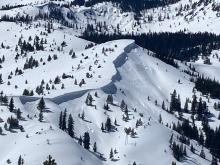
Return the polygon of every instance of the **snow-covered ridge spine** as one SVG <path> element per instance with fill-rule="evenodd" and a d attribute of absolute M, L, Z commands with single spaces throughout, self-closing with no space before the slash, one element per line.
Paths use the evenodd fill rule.
<path fill-rule="evenodd" d="M 127 53 L 131 52 L 134 49 L 138 47 L 139 46 L 135 44 L 135 41 L 133 41 L 124 48 L 124 52 L 119 55 L 118 56 L 113 62 L 114 65 L 116 70 L 116 74 L 112 76 L 111 80 L 113 80 L 108 84 L 106 85 L 101 88 L 104 92 L 111 94 L 112 94 L 116 93 L 117 89 L 115 85 L 113 84 L 117 81 L 120 81 L 121 80 L 121 76 L 120 73 L 119 73 L 117 68 L 121 67 L 126 61 L 127 57 Z"/>

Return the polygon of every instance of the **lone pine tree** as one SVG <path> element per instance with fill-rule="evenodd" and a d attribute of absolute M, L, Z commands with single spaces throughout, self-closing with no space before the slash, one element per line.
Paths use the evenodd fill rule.
<path fill-rule="evenodd" d="M 90 136 L 88 132 L 85 132 L 84 135 L 83 144 L 85 149 L 89 150 L 90 148 Z"/>
<path fill-rule="evenodd" d="M 45 160 L 43 163 L 43 165 L 57 165 L 56 161 L 55 163 L 55 158 L 54 160 L 50 154 L 48 157 L 48 160 Z"/>
<path fill-rule="evenodd" d="M 45 110 L 45 102 L 43 97 L 42 97 L 39 102 L 38 105 L 37 109 L 38 108 L 41 112 L 44 108 Z"/>
<path fill-rule="evenodd" d="M 74 137 L 74 122 L 71 114 L 70 113 L 68 120 L 68 134 L 72 137 Z"/>
<path fill-rule="evenodd" d="M 108 116 L 106 123 L 105 122 L 105 127 L 108 132 L 111 131 L 112 126 L 111 121 L 111 120 Z"/>
<path fill-rule="evenodd" d="M 14 109 L 14 102 L 13 98 L 11 98 L 9 104 L 9 110 L 11 113 Z"/>
<path fill-rule="evenodd" d="M 18 165 L 24 165 L 24 160 L 21 156 L 20 154 L 18 161 Z"/>
<path fill-rule="evenodd" d="M 114 156 L 113 149 L 111 148 L 109 156 L 110 159 L 113 159 Z"/>

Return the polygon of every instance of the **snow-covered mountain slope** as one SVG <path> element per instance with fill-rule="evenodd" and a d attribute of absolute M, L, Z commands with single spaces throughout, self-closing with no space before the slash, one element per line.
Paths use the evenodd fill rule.
<path fill-rule="evenodd" d="M 81 39 L 74 37 L 72 33 L 62 33 L 59 28 L 51 34 L 47 36 L 41 35 L 43 40 L 47 39 L 47 44 L 44 45 L 44 51 L 39 51 L 31 52 L 24 56 L 22 56 L 15 60 L 16 53 L 9 53 L 16 49 L 15 45 L 18 41 L 20 37 L 15 30 L 19 28 L 19 26 L 13 23 L 5 23 L 0 26 L 11 26 L 7 29 L 2 28 L 1 34 L 2 38 L 1 37 L 2 42 L 7 41 L 4 43 L 11 48 L 7 49 L 0 49 L 1 54 L 5 56 L 5 61 L 2 65 L 1 71 L 4 83 L 0 86 L 5 90 L 7 95 L 22 95 L 24 89 L 35 90 L 41 83 L 43 79 L 46 87 L 47 82 L 51 89 L 53 84 L 49 83 L 52 81 L 58 76 L 62 79 L 60 83 L 54 85 L 54 90 L 43 91 L 43 95 L 54 96 L 74 91 L 97 88 L 106 85 L 111 81 L 111 77 L 115 74 L 116 70 L 113 66 L 113 62 L 118 56 L 124 52 L 124 49 L 129 49 L 130 45 L 134 44 L 134 41 L 126 41 L 126 40 L 111 42 L 85 50 L 84 49 L 90 43 Z M 25 69 L 22 75 L 14 75 L 9 79 L 10 85 L 7 84 L 7 79 L 11 72 L 15 72 L 16 68 L 23 69 L 26 61 L 32 57 L 39 62 L 40 60 L 39 66 L 33 69 Z M 22 34 L 23 40 L 27 40 L 31 36 L 33 39 L 36 35 L 40 35 L 45 30 L 40 28 L 24 30 L 19 30 Z M 55 54 L 57 56 L 57 60 L 48 61 L 49 54 L 52 58 Z M 66 44 L 61 51 L 57 50 L 61 45 L 64 40 Z M 74 58 L 68 53 L 72 51 L 76 53 Z M 73 77 L 62 78 L 63 73 Z M 85 84 L 79 85 L 79 84 L 84 78 Z M 64 88 L 62 89 L 62 84 L 64 84 Z M 16 84 L 18 87 L 14 88 Z"/>
<path fill-rule="evenodd" d="M 180 67 L 176 68 L 163 62 L 155 57 L 154 53 L 139 46 L 132 40 L 119 40 L 98 44 L 78 38 L 89 24 L 93 24 L 94 30 L 99 32 L 141 33 L 168 31 L 175 32 L 181 30 L 193 32 L 212 32 L 219 34 L 218 26 L 219 22 L 218 12 L 215 8 L 219 5 L 216 1 L 205 2 L 197 0 L 190 1 L 182 0 L 175 4 L 142 11 L 139 18 L 132 12 L 124 12 L 117 6 L 108 2 L 96 4 L 91 7 L 79 6 L 67 7 L 70 0 L 48 2 L 47 0 L 24 0 L 20 1 L 14 0 L 9 1 L 1 0 L 0 6 L 12 5 L 13 7 L 0 10 L 1 19 L 0 26 L 0 92 L 0 145 L 2 149 L 0 156 L 0 164 L 5 165 L 9 164 L 18 165 L 19 156 L 23 157 L 25 165 L 41 165 L 50 154 L 59 165 L 133 165 L 137 164 L 144 165 L 176 165 L 210 165 L 216 153 L 210 152 L 210 148 L 203 142 L 206 137 L 204 130 L 205 123 L 192 113 L 192 95 L 196 96 L 204 105 L 208 115 L 208 123 L 213 130 L 220 126 L 219 109 L 214 106 L 220 100 L 210 98 L 195 89 L 194 77 L 187 72 L 192 72 L 195 68 L 195 74 L 200 74 L 220 81 L 219 69 L 219 50 L 214 50 L 209 58 L 211 65 L 204 64 L 204 59 L 200 55 L 198 60 L 189 62 L 176 61 Z M 190 125 L 197 128 L 198 140 L 185 138 L 184 133 L 174 129 L 174 123 L 178 126 L 188 120 Z M 174 90 L 176 90 L 176 98 L 181 104 L 180 111 L 170 112 L 171 97 Z M 179 158 L 175 154 L 174 143 L 179 146 L 184 155 Z M 74 137 L 69 131 L 70 113 L 74 122 Z M 90 149 L 85 149 L 85 133 L 90 135 Z M 45 107 L 40 107 L 41 100 L 45 100 Z M 65 125 L 62 116 L 66 112 Z M 16 17 L 17 21 L 8 17 Z M 65 4 L 62 8 L 59 4 Z M 96 151 L 93 147 L 96 143 Z M 48 15 L 52 16 L 49 20 Z"/>
<path fill-rule="evenodd" d="M 160 113 L 164 123 L 171 124 L 178 121 L 176 117 L 161 109 L 162 100 L 168 106 L 169 95 L 175 88 L 181 95 L 182 101 L 187 97 L 191 97 L 193 85 L 189 80 L 189 76 L 151 56 L 153 53 L 139 47 L 129 40 L 121 40 L 98 45 L 82 52 L 86 54 L 87 52 L 90 60 L 93 56 L 93 51 L 97 50 L 98 58 L 111 58 L 105 62 L 110 64 L 108 70 L 99 73 L 105 83 L 101 84 L 97 83 L 96 86 L 90 86 L 89 90 L 79 95 L 75 92 L 62 95 L 62 90 L 59 90 L 60 96 L 53 98 L 54 95 L 47 95 L 46 104 L 47 111 L 44 114 L 44 123 L 38 121 L 39 110 L 37 108 L 38 100 L 33 101 L 23 98 L 15 97 L 15 107 L 20 109 L 25 120 L 19 123 L 23 125 L 25 132 L 16 131 L 15 133 L 8 131 L 3 131 L 2 142 L 7 150 L 1 154 L 1 164 L 6 164 L 6 160 L 10 159 L 13 165 L 21 154 L 27 164 L 39 164 L 50 154 L 55 158 L 58 164 L 72 165 L 73 164 L 130 164 L 134 162 L 141 164 L 150 164 L 153 162 L 158 165 L 169 164 L 174 160 L 172 153 L 169 147 L 169 140 L 173 131 L 165 126 L 158 123 Z M 86 130 L 90 133 L 91 143 L 97 142 L 98 153 L 94 153 L 87 151 L 77 144 L 77 140 L 73 140 L 64 132 L 58 129 L 59 113 L 67 108 L 67 114 L 72 114 L 75 124 L 75 136 L 80 138 Z M 197 155 L 201 151 L 201 146 L 192 141 L 196 148 L 196 154 L 193 154 L 187 146 L 187 150 L 188 158 L 182 162 L 176 164 L 209 164 L 211 157 L 207 151 L 206 156 L 207 160 L 203 159 Z M 117 121 L 117 130 L 107 133 L 100 131 L 101 123 L 106 121 L 107 117 Z M 129 122 L 122 120 L 123 113 L 119 106 L 122 99 L 127 103 L 129 112 Z M 112 93 L 114 98 L 114 104 L 110 106 L 109 110 L 104 110 L 103 107 L 108 93 Z M 1 118 L 5 121 L 12 115 L 6 107 L 2 106 Z M 137 133 L 135 138 L 125 135 L 124 128 L 133 127 Z M 114 48 L 114 53 L 103 55 L 100 51 L 102 47 L 109 48 Z M 93 97 L 93 106 L 88 106 L 84 103 L 89 92 Z M 112 147 L 118 152 L 114 155 L 114 161 L 109 159 L 109 153 Z M 144 126 L 136 127 L 136 122 L 140 117 Z M 85 119 L 83 120 L 78 116 L 84 112 Z M 40 76 L 41 71 L 34 75 L 36 79 Z M 72 92 L 70 88 L 65 92 Z M 37 72 L 35 68 L 32 73 Z M 98 96 L 94 97 L 96 91 Z M 99 153 L 103 154 L 101 159 Z M 182 83 L 178 83 L 179 78 Z M 157 105 L 154 104 L 157 99 Z M 10 147 L 7 145 L 10 141 Z M 16 79 L 19 80 L 21 76 Z"/>
<path fill-rule="evenodd" d="M 4 149 L 4 152 L 1 152 L 0 157 L 0 161 L 2 165 L 7 163 L 7 159 L 10 159 L 12 163 L 10 164 L 17 164 L 18 155 L 22 155 L 22 157 L 25 157 L 25 164 L 32 164 L 38 165 L 46 159 L 45 157 L 51 153 L 53 153 L 54 157 L 60 158 L 56 160 L 58 164 L 81 164 L 82 162 L 80 156 L 84 154 L 83 164 L 90 164 L 90 162 L 94 162 L 96 164 L 101 164 L 92 154 L 88 152 L 84 152 L 78 144 L 70 137 L 64 132 L 58 129 L 56 123 L 50 122 L 46 120 L 44 123 L 39 124 L 39 121 L 34 117 L 32 118 L 31 114 L 37 112 L 37 110 L 27 106 L 29 105 L 24 106 L 20 103 L 19 99 L 15 99 L 16 108 L 20 108 L 22 112 L 22 116 L 27 118 L 19 123 L 24 126 L 26 132 L 21 132 L 20 130 L 16 130 L 12 132 L 8 131 L 4 131 L 1 137 L 1 145 Z M 9 114 L 7 107 L 1 107 L 1 117 L 5 120 L 12 115 L 14 116 L 14 114 Z M 59 112 L 59 108 L 57 108 L 49 103 L 47 103 L 48 108 L 53 108 L 53 111 L 57 113 Z M 25 116 L 29 114 L 31 117 L 28 118 Z"/>
<path fill-rule="evenodd" d="M 220 23 L 219 14 L 219 1 L 186 0 L 182 0 L 174 4 L 161 7 L 144 10 L 137 16 L 137 14 L 133 12 L 125 12 L 120 8 L 116 5 L 109 2 L 105 2 L 96 4 L 90 7 L 79 6 L 68 7 L 64 7 L 60 8 L 56 1 L 49 4 L 45 1 L 45 3 L 36 5 L 29 5 L 22 7 L 4 11 L 0 11 L 2 15 L 6 14 L 16 16 L 17 14 L 24 15 L 36 16 L 40 13 L 51 13 L 51 7 L 56 9 L 62 13 L 65 20 L 71 24 L 76 24 L 84 30 L 88 24 L 94 25 L 95 29 L 99 31 L 107 31 L 110 33 L 117 31 L 124 34 L 131 33 L 168 32 L 166 31 L 173 32 L 179 31 L 194 32 L 210 32 L 219 34 L 219 30 L 218 27 Z M 97 26 L 102 24 L 102 28 L 99 29 Z M 68 0 L 61 3 L 68 4 Z"/>

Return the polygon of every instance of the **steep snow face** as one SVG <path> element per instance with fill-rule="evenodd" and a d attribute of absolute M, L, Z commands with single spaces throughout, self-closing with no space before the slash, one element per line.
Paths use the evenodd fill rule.
<path fill-rule="evenodd" d="M 110 164 L 125 164 L 132 163 L 132 159 L 141 164 L 149 164 L 153 162 L 158 165 L 169 164 L 173 161 L 169 147 L 169 138 L 172 133 L 169 129 L 158 124 L 158 118 L 159 114 L 162 114 L 163 122 L 168 123 L 177 122 L 177 119 L 172 115 L 168 114 L 160 108 L 163 100 L 168 100 L 170 91 L 176 88 L 178 92 L 184 91 L 185 95 L 182 97 L 190 97 L 193 84 L 188 81 L 188 76 L 180 72 L 176 69 L 150 56 L 153 54 L 141 48 L 137 47 L 121 55 L 114 63 L 117 69 L 117 74 L 111 79 L 114 81 L 101 89 L 108 93 L 113 93 L 115 106 L 110 106 L 110 111 L 103 110 L 103 105 L 107 96 L 102 91 L 98 91 L 98 98 L 94 97 L 94 104 L 97 108 L 85 106 L 85 102 L 86 96 L 70 101 L 65 102 L 60 105 L 63 109 L 66 109 L 75 116 L 84 112 L 86 117 L 85 117 L 89 122 L 84 122 L 80 119 L 76 119 L 76 124 L 80 124 L 76 127 L 84 130 L 78 130 L 75 132 L 83 132 L 88 129 L 92 136 L 92 137 L 97 143 L 101 152 L 107 157 L 108 157 L 111 148 L 116 148 L 119 153 L 116 155 L 116 162 L 107 162 Z M 118 124 L 117 131 L 107 135 L 100 130 L 100 123 L 106 120 L 108 115 L 113 121 L 116 119 Z M 129 127 L 134 127 L 137 119 L 141 118 L 144 123 L 144 127 L 134 128 L 137 133 L 137 138 L 127 138 L 124 132 L 124 128 Z M 128 105 L 130 117 L 130 121 L 126 122 L 122 120 L 123 113 L 117 106 L 123 98 Z M 202 164 L 209 164 L 206 161 L 193 154 L 188 150 L 190 156 L 188 160 L 180 164 L 191 164 L 192 160 Z M 181 77 L 182 85 L 177 83 L 179 77 Z M 158 100 L 158 105 L 155 105 L 155 100 Z M 93 96 L 95 91 L 90 91 Z M 145 117 L 139 117 L 141 113 Z M 150 101 L 147 100 L 148 96 L 150 97 Z"/>

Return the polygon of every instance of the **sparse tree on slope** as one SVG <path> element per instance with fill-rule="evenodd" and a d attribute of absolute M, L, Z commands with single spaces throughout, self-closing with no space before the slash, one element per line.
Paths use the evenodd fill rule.
<path fill-rule="evenodd" d="M 45 102 L 43 97 L 42 97 L 39 102 L 38 105 L 37 109 L 38 108 L 41 112 L 44 108 L 45 110 Z"/>
<path fill-rule="evenodd" d="M 24 160 L 21 156 L 20 154 L 18 161 L 18 165 L 24 165 Z"/>
<path fill-rule="evenodd" d="M 44 161 L 43 164 L 44 165 L 57 165 L 56 161 L 55 163 L 55 158 L 54 160 L 50 154 L 48 157 L 48 160 Z"/>
<path fill-rule="evenodd" d="M 113 159 L 114 155 L 113 150 L 111 147 L 109 158 L 112 159 Z"/>
<path fill-rule="evenodd" d="M 84 134 L 83 145 L 84 143 L 84 148 L 88 150 L 90 149 L 90 136 L 88 132 L 85 132 Z"/>
<path fill-rule="evenodd" d="M 13 112 L 14 108 L 14 102 L 13 98 L 11 98 L 9 104 L 9 111 L 12 112 Z"/>

